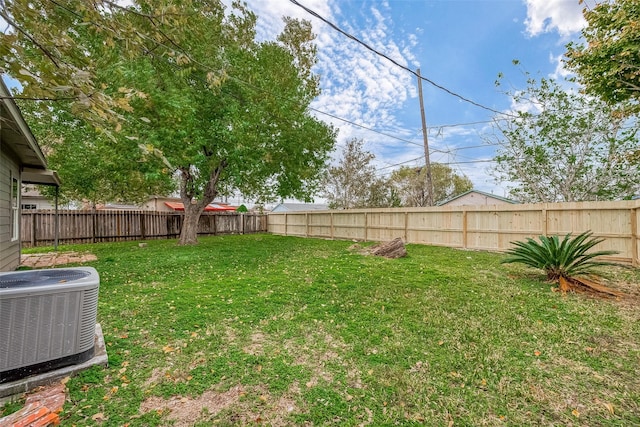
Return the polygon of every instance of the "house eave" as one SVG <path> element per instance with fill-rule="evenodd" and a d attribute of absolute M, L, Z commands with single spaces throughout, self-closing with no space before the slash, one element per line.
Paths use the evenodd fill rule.
<path fill-rule="evenodd" d="M 23 168 L 21 176 L 22 180 L 22 183 L 29 184 L 36 184 L 54 186 L 60 186 L 61 182 L 59 177 L 56 171 L 45 169 Z"/>
<path fill-rule="evenodd" d="M 1 138 L 3 143 L 8 143 L 11 148 L 15 153 L 20 161 L 25 167 L 46 169 L 47 165 L 45 157 L 40 148 L 28 125 L 25 121 L 9 90 L 2 79 L 0 77 L 0 119 L 3 123 L 0 127 L 2 133 Z"/>

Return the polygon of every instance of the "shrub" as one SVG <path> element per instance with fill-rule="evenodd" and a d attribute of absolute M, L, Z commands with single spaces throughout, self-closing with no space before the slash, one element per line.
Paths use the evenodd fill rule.
<path fill-rule="evenodd" d="M 520 241 L 512 242 L 515 246 L 507 251 L 508 257 L 501 263 L 521 263 L 536 268 L 545 270 L 548 280 L 558 282 L 561 278 L 568 279 L 581 275 L 592 274 L 594 267 L 616 264 L 605 261 L 595 261 L 596 257 L 619 253 L 616 251 L 608 250 L 586 253 L 605 239 L 599 238 L 592 238 L 592 231 L 586 231 L 572 238 L 570 232 L 561 242 L 557 235 L 549 237 L 545 236 L 539 236 L 540 243 L 530 237 L 524 242 Z"/>

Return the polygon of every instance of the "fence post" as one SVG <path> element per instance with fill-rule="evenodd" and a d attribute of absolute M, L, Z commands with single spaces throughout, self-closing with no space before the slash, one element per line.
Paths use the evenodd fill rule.
<path fill-rule="evenodd" d="M 365 242 L 368 241 L 368 226 L 369 228 L 368 221 L 368 212 L 364 212 L 364 240 Z"/>
<path fill-rule="evenodd" d="M 92 218 L 92 243 L 96 243 L 96 229 L 97 227 L 96 220 L 97 222 L 96 213 L 95 205 L 92 210 L 91 216 Z"/>
<path fill-rule="evenodd" d="M 288 234 L 288 216 L 286 212 L 284 214 L 284 223 L 285 221 L 284 230 L 284 235 L 287 236 Z"/>
<path fill-rule="evenodd" d="M 332 211 L 330 214 L 330 237 L 333 241 L 334 237 L 334 215 Z"/>
<path fill-rule="evenodd" d="M 544 204 L 541 212 L 542 218 L 542 234 L 543 236 L 547 236 L 548 232 L 548 213 L 546 208 L 546 204 Z"/>
<path fill-rule="evenodd" d="M 468 245 L 468 216 L 467 211 L 465 208 L 462 212 L 462 223 L 463 243 L 463 249 L 467 249 Z"/>
<path fill-rule="evenodd" d="M 404 240 L 406 243 L 410 243 L 408 241 L 408 213 L 405 209 L 404 214 Z"/>
<path fill-rule="evenodd" d="M 32 211 L 31 216 L 31 220 L 32 218 L 31 225 L 31 247 L 35 247 L 37 242 L 36 235 L 36 228 L 37 230 L 36 221 L 36 213 Z"/>
<path fill-rule="evenodd" d="M 640 262 L 638 250 L 638 241 L 640 237 L 638 234 L 638 225 L 637 214 L 638 208 L 633 208 L 630 210 L 631 216 L 631 229 L 632 251 L 632 266 L 636 267 L 640 265 Z"/>
<path fill-rule="evenodd" d="M 305 237 L 309 238 L 309 212 L 305 213 L 305 224 L 306 228 L 305 229 Z"/>
<path fill-rule="evenodd" d="M 139 211 L 140 217 L 141 240 L 145 240 L 146 238 L 146 212 L 144 211 Z"/>

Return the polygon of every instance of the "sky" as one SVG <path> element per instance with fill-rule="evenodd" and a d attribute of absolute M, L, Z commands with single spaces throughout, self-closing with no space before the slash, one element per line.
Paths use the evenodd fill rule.
<path fill-rule="evenodd" d="M 524 89 L 524 71 L 538 77 L 562 77 L 568 74 L 561 61 L 567 42 L 578 39 L 585 22 L 582 16 L 582 7 L 593 6 L 594 0 L 579 4 L 579 0 L 296 0 L 348 33 L 407 68 L 420 71 L 430 82 L 422 81 L 431 162 L 447 163 L 458 173 L 470 177 L 475 189 L 506 197 L 509 183 L 495 182 L 490 171 L 496 148 L 485 141 L 493 132 L 491 120 L 516 108 L 504 88 Z M 321 95 L 311 104 L 317 117 L 339 129 L 336 159 L 346 139 L 362 138 L 366 150 L 374 154 L 377 173 L 386 176 L 401 164 L 412 166 L 424 165 L 424 151 L 417 79 L 414 75 L 340 33 L 289 0 L 247 0 L 248 5 L 258 16 L 258 38 L 273 39 L 283 28 L 283 15 L 310 20 L 317 36 L 318 60 L 315 71 L 320 77 Z M 504 76 L 502 89 L 494 85 L 500 73 Z"/>
<path fill-rule="evenodd" d="M 568 74 L 561 62 L 567 42 L 579 39 L 584 23 L 582 7 L 593 7 L 595 0 L 522 0 L 295 0 L 299 3 L 404 67 L 414 71 L 419 68 L 423 78 L 423 94 L 431 161 L 450 165 L 456 172 L 470 178 L 475 189 L 506 197 L 510 183 L 496 182 L 491 173 L 496 147 L 486 142 L 493 133 L 492 120 L 519 107 L 504 93 L 505 87 L 516 90 L 525 88 L 524 71 L 538 77 L 562 78 Z M 316 35 L 318 62 L 314 70 L 319 76 L 322 93 L 311 105 L 315 116 L 339 129 L 334 163 L 347 139 L 358 138 L 364 140 L 364 148 L 375 155 L 374 164 L 380 176 L 387 176 L 400 165 L 424 166 L 424 150 L 417 78 L 408 71 L 345 36 L 289 0 L 244 0 L 258 16 L 258 38 L 272 41 L 283 28 L 283 15 L 310 20 Z M 503 75 L 503 87 L 498 89 L 495 84 L 499 74 Z"/>

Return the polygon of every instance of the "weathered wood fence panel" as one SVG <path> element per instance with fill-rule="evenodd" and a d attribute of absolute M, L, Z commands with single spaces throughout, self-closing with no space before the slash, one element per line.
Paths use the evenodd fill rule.
<path fill-rule="evenodd" d="M 381 209 L 361 209 L 334 211 L 321 211 L 270 213 L 268 217 L 268 231 L 275 234 L 310 237 L 372 241 L 388 241 L 401 236 L 406 242 L 469 249 L 504 251 L 512 246 L 511 242 L 541 235 L 565 235 L 569 233 L 577 234 L 590 229 L 595 236 L 606 240 L 596 247 L 600 250 L 615 250 L 621 253 L 608 259 L 640 266 L 640 249 L 640 200 L 613 202 L 546 203 L 539 204 Z"/>
<path fill-rule="evenodd" d="M 61 210 L 58 214 L 58 223 L 59 231 L 58 240 L 60 244 L 107 242 L 131 240 L 146 240 L 175 238 L 179 236 L 183 217 L 183 213 L 142 211 L 85 211 Z M 267 215 L 249 213 L 205 212 L 200 218 L 198 234 L 202 235 L 258 233 L 267 231 Z M 23 211 L 21 221 L 21 235 L 23 247 L 53 245 L 55 238 L 55 211 Z"/>

